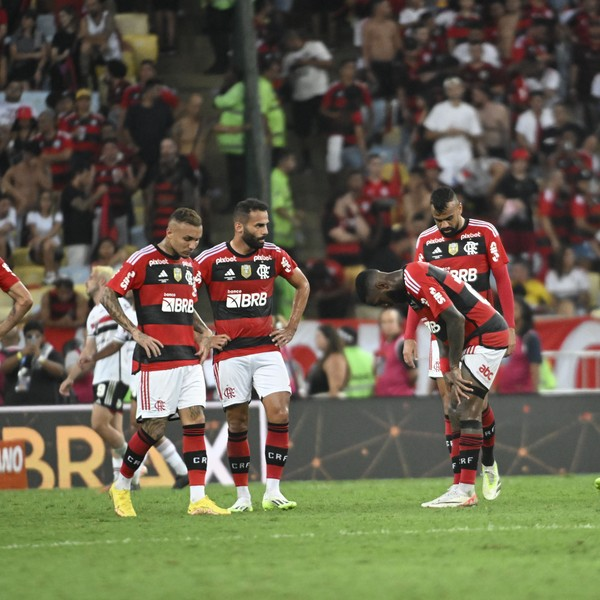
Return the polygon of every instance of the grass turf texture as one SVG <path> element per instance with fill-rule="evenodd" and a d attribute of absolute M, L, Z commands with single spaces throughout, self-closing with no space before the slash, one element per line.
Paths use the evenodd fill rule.
<path fill-rule="evenodd" d="M 445 479 L 415 479 L 344 482 L 285 482 L 284 494 L 298 502 L 298 509 L 286 512 L 262 512 L 262 486 L 253 485 L 255 512 L 222 517 L 186 516 L 188 490 L 148 489 L 133 493 L 137 519 L 120 519 L 114 515 L 108 495 L 91 489 L 0 492 L 0 596 L 8 600 L 89 598 L 128 599 L 278 599 L 463 598 L 467 597 L 524 599 L 533 598 L 598 598 L 600 577 L 600 498 L 592 476 L 504 477 L 502 494 L 497 500 L 466 509 L 421 509 L 420 503 L 442 493 L 449 482 Z M 219 505 L 227 506 L 234 501 L 234 489 L 213 485 L 207 491 Z"/>

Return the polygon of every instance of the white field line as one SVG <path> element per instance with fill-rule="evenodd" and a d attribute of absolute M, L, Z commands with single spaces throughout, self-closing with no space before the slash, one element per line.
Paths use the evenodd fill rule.
<path fill-rule="evenodd" d="M 490 524 L 486 527 L 470 527 L 430 528 L 425 530 L 409 529 L 340 530 L 336 533 L 341 537 L 378 536 L 392 536 L 396 537 L 420 535 L 463 533 L 500 532 L 557 531 L 598 530 L 600 525 L 586 523 L 577 525 L 561 524 L 538 524 L 531 526 L 516 525 L 512 526 L 497 526 Z M 177 542 L 197 542 L 206 541 L 206 536 L 186 536 L 182 538 L 168 538 L 170 537 L 137 539 L 130 538 L 80 541 L 76 540 L 68 540 L 49 542 L 18 544 L 11 544 L 0 546 L 0 551 L 28 550 L 39 549 L 93 546 L 138 544 L 142 543 L 151 544 Z M 253 539 L 293 539 L 327 537 L 326 533 L 303 532 L 298 534 L 276 533 L 261 536 L 257 535 L 252 536 Z M 216 539 L 237 540 L 248 540 L 248 536 L 234 535 L 211 537 L 211 542 Z"/>

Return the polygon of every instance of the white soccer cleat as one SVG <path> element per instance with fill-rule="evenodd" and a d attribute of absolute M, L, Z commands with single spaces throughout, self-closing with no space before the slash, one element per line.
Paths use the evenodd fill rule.
<path fill-rule="evenodd" d="M 295 501 L 291 501 L 287 499 L 280 492 L 273 494 L 266 494 L 263 496 L 262 505 L 263 509 L 266 511 L 278 509 L 279 510 L 289 510 L 294 508 L 298 505 Z"/>
<path fill-rule="evenodd" d="M 431 501 L 420 504 L 422 508 L 449 508 L 468 507 L 477 505 L 478 501 L 476 493 L 474 492 L 470 495 L 462 491 L 456 486 L 452 486 L 448 491 L 439 497 Z"/>
<path fill-rule="evenodd" d="M 486 500 L 493 500 L 497 498 L 501 491 L 501 479 L 499 475 L 498 466 L 496 462 L 491 466 L 482 466 L 482 491 L 483 495 Z"/>
<path fill-rule="evenodd" d="M 228 510 L 232 513 L 236 513 L 253 512 L 253 507 L 252 503 L 251 498 L 238 498 L 236 501 Z"/>

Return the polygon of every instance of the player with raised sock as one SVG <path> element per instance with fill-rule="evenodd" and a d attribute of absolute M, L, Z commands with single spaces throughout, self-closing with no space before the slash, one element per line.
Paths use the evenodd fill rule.
<path fill-rule="evenodd" d="M 137 344 L 133 357 L 133 369 L 137 376 L 138 399 L 137 418 L 142 425 L 129 441 L 118 478 L 109 490 L 116 514 L 122 517 L 136 517 L 131 500 L 131 478 L 149 450 L 164 434 L 168 419 L 180 417 L 183 428 L 183 452 L 190 480 L 190 499 L 187 514 L 227 515 L 230 511 L 218 507 L 205 493 L 207 459 L 204 435 L 206 390 L 201 363 L 213 348 L 221 348 L 229 341 L 226 335 L 213 336 L 196 311 L 198 277 L 196 264 L 190 257 L 202 236 L 202 220 L 192 208 L 178 208 L 171 214 L 164 239 L 156 245 L 149 245 L 131 255 L 105 288 L 101 301 L 112 318 L 128 332 Z M 125 314 L 118 300 L 133 289 L 137 326 Z M 199 350 L 195 338 L 195 332 L 201 336 Z"/>
<path fill-rule="evenodd" d="M 264 510 L 288 510 L 296 507 L 296 502 L 287 499 L 280 491 L 280 479 L 288 456 L 289 440 L 289 425 L 290 379 L 279 348 L 289 343 L 295 334 L 309 296 L 309 282 L 289 254 L 274 244 L 265 241 L 268 234 L 269 217 L 267 204 L 255 199 L 248 199 L 237 203 L 233 213 L 234 235 L 232 241 L 219 244 L 201 253 L 196 259 L 203 282 L 207 288 L 212 307 L 216 332 L 231 338 L 227 345 L 216 351 L 213 360 L 218 393 L 226 413 L 229 433 L 227 451 L 238 500 L 229 508 L 233 512 L 251 512 L 253 508 L 248 486 L 250 458 L 250 450 L 248 442 L 249 405 L 253 386 L 259 396 L 265 409 L 268 425 L 265 452 L 267 479 L 262 504 Z M 286 327 L 273 329 L 273 293 L 276 276 L 283 276 L 295 289 L 291 314 Z"/>
<path fill-rule="evenodd" d="M 408 303 L 437 339 L 440 365 L 450 398 L 449 417 L 458 420 L 460 428 L 458 460 L 461 466 L 459 482 L 439 497 L 421 505 L 428 508 L 447 508 L 472 506 L 478 503 L 475 486 L 479 455 L 483 440 L 482 409 L 484 399 L 493 382 L 509 342 L 508 326 L 503 317 L 478 293 L 468 283 L 451 273 L 425 262 L 411 262 L 403 269 L 389 273 L 373 270 L 362 271 L 356 279 L 356 291 L 360 300 L 372 305 L 385 306 Z"/>
<path fill-rule="evenodd" d="M 446 270 L 467 282 L 493 305 L 493 294 L 491 286 L 491 275 L 495 280 L 503 315 L 509 326 L 509 340 L 507 354 L 511 354 L 515 344 L 514 315 L 514 300 L 511 283 L 507 267 L 508 259 L 497 231 L 493 225 L 485 221 L 467 218 L 462 215 L 463 206 L 452 189 L 447 187 L 440 187 L 431 193 L 431 210 L 435 225 L 421 233 L 416 243 L 416 260 L 428 262 Z M 484 400 L 482 415 L 483 433 L 482 462 L 482 490 L 484 498 L 491 500 L 497 498 L 501 489 L 501 480 L 494 456 L 495 434 L 495 417 L 487 396 Z M 432 335 L 429 362 L 429 376 L 435 380 L 441 397 L 444 411 L 446 444 L 450 453 L 454 477 L 453 485 L 459 484 L 461 465 L 458 459 L 460 430 L 458 422 L 451 422 L 449 415 L 450 398 L 439 364 L 438 345 Z M 418 320 L 417 313 L 409 307 L 405 329 L 404 358 L 408 366 L 413 366 L 416 358 L 416 346 L 415 337 Z"/>
<path fill-rule="evenodd" d="M 7 263 L 0 257 L 0 289 L 10 297 L 13 302 L 13 306 L 4 320 L 0 322 L 0 339 L 2 339 L 9 331 L 15 327 L 30 309 L 33 305 L 33 301 L 30 292 L 13 272 Z M 19 362 L 22 357 L 18 351 L 15 356 Z"/>

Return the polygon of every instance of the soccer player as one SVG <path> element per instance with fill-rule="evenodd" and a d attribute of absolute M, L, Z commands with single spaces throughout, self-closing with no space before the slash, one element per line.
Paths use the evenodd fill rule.
<path fill-rule="evenodd" d="M 93 380 L 94 402 L 92 409 L 91 422 L 92 427 L 109 446 L 112 450 L 114 478 L 118 475 L 127 447 L 123 432 L 123 401 L 128 389 L 126 377 L 121 368 L 120 348 L 127 339 L 127 333 L 113 319 L 100 302 L 107 284 L 114 274 L 113 268 L 104 266 L 95 266 L 92 270 L 86 284 L 86 290 L 94 305 L 87 318 L 86 328 L 87 338 L 78 362 L 72 367 L 58 389 L 62 395 L 68 396 L 75 380 L 95 363 Z M 133 309 L 125 298 L 120 298 L 119 303 L 124 313 L 131 319 Z M 116 353 L 112 348 L 116 345 Z"/>
<path fill-rule="evenodd" d="M 205 481 L 207 464 L 206 447 L 204 438 L 206 391 L 201 363 L 213 348 L 222 348 L 228 340 L 226 335 L 213 336 L 194 308 L 197 298 L 197 268 L 190 256 L 197 246 L 202 234 L 202 220 L 193 209 L 179 208 L 171 214 L 164 239 L 158 245 L 149 245 L 131 255 L 106 286 L 101 301 L 112 318 L 128 332 L 137 344 L 133 358 L 133 371 L 137 373 L 138 400 L 137 417 L 142 426 L 130 439 L 118 478 L 109 490 L 117 516 L 136 517 L 130 494 L 132 476 L 149 450 L 164 434 L 167 422 L 178 415 L 183 425 L 183 453 L 189 475 L 190 493 L 189 515 L 226 515 L 230 512 L 217 506 L 205 493 Z M 138 324 L 134 324 L 126 315 L 118 300 L 132 289 Z M 195 332 L 201 337 L 199 350 L 195 340 Z"/>
<path fill-rule="evenodd" d="M 475 482 L 480 449 L 483 441 L 482 414 L 483 401 L 493 382 L 509 343 L 508 325 L 502 316 L 464 280 L 451 273 L 426 262 L 411 262 L 403 269 L 389 273 L 373 270 L 362 271 L 356 279 L 356 291 L 360 300 L 372 305 L 385 306 L 408 303 L 437 339 L 440 366 L 450 395 L 450 416 L 458 419 L 460 426 L 458 460 L 461 466 L 459 482 L 438 498 L 421 505 L 428 508 L 446 508 L 477 505 Z"/>
<path fill-rule="evenodd" d="M 229 435 L 227 449 L 230 466 L 237 492 L 237 499 L 230 509 L 234 512 L 251 512 L 253 508 L 248 483 L 250 452 L 248 440 L 249 406 L 253 386 L 264 405 L 268 423 L 265 453 L 267 469 L 267 481 L 262 503 L 263 510 L 288 510 L 296 507 L 296 502 L 287 499 L 280 491 L 280 480 L 288 456 L 289 426 L 290 379 L 279 348 L 289 343 L 295 334 L 309 296 L 308 281 L 293 259 L 280 247 L 265 241 L 268 233 L 269 218 L 267 204 L 255 199 L 247 199 L 237 204 L 233 212 L 234 234 L 232 241 L 219 244 L 201 253 L 196 259 L 203 282 L 207 288 L 213 311 L 216 333 L 230 337 L 230 341 L 216 352 L 213 361 L 218 392 L 226 414 Z M 295 289 L 290 318 L 287 325 L 280 329 L 273 329 L 273 293 L 276 276 L 283 276 Z"/>
<path fill-rule="evenodd" d="M 30 293 L 4 260 L 0 257 L 0 289 L 10 297 L 13 301 L 13 306 L 4 320 L 0 322 L 0 340 L 20 321 L 33 305 L 33 301 Z"/>
<path fill-rule="evenodd" d="M 502 243 L 494 226 L 485 221 L 462 217 L 463 205 L 449 187 L 440 187 L 431 193 L 431 209 L 435 225 L 420 234 L 416 247 L 416 260 L 429 262 L 464 280 L 493 305 L 493 293 L 491 287 L 491 275 L 495 278 L 503 315 L 509 326 L 509 339 L 507 355 L 511 353 L 515 344 L 514 315 L 514 300 L 509 273 L 507 267 L 508 259 Z M 501 481 L 494 456 L 495 434 L 495 416 L 486 396 L 483 406 L 482 490 L 484 498 L 491 500 L 497 498 L 501 489 Z M 446 443 L 451 456 L 455 484 L 459 482 L 461 465 L 458 461 L 459 424 L 449 420 L 449 394 L 439 366 L 438 346 L 432 335 L 429 363 L 429 376 L 435 380 L 441 397 L 444 411 Z M 409 308 L 405 330 L 404 359 L 409 366 L 414 366 L 416 357 L 416 346 L 415 337 L 418 317 L 415 311 Z"/>

